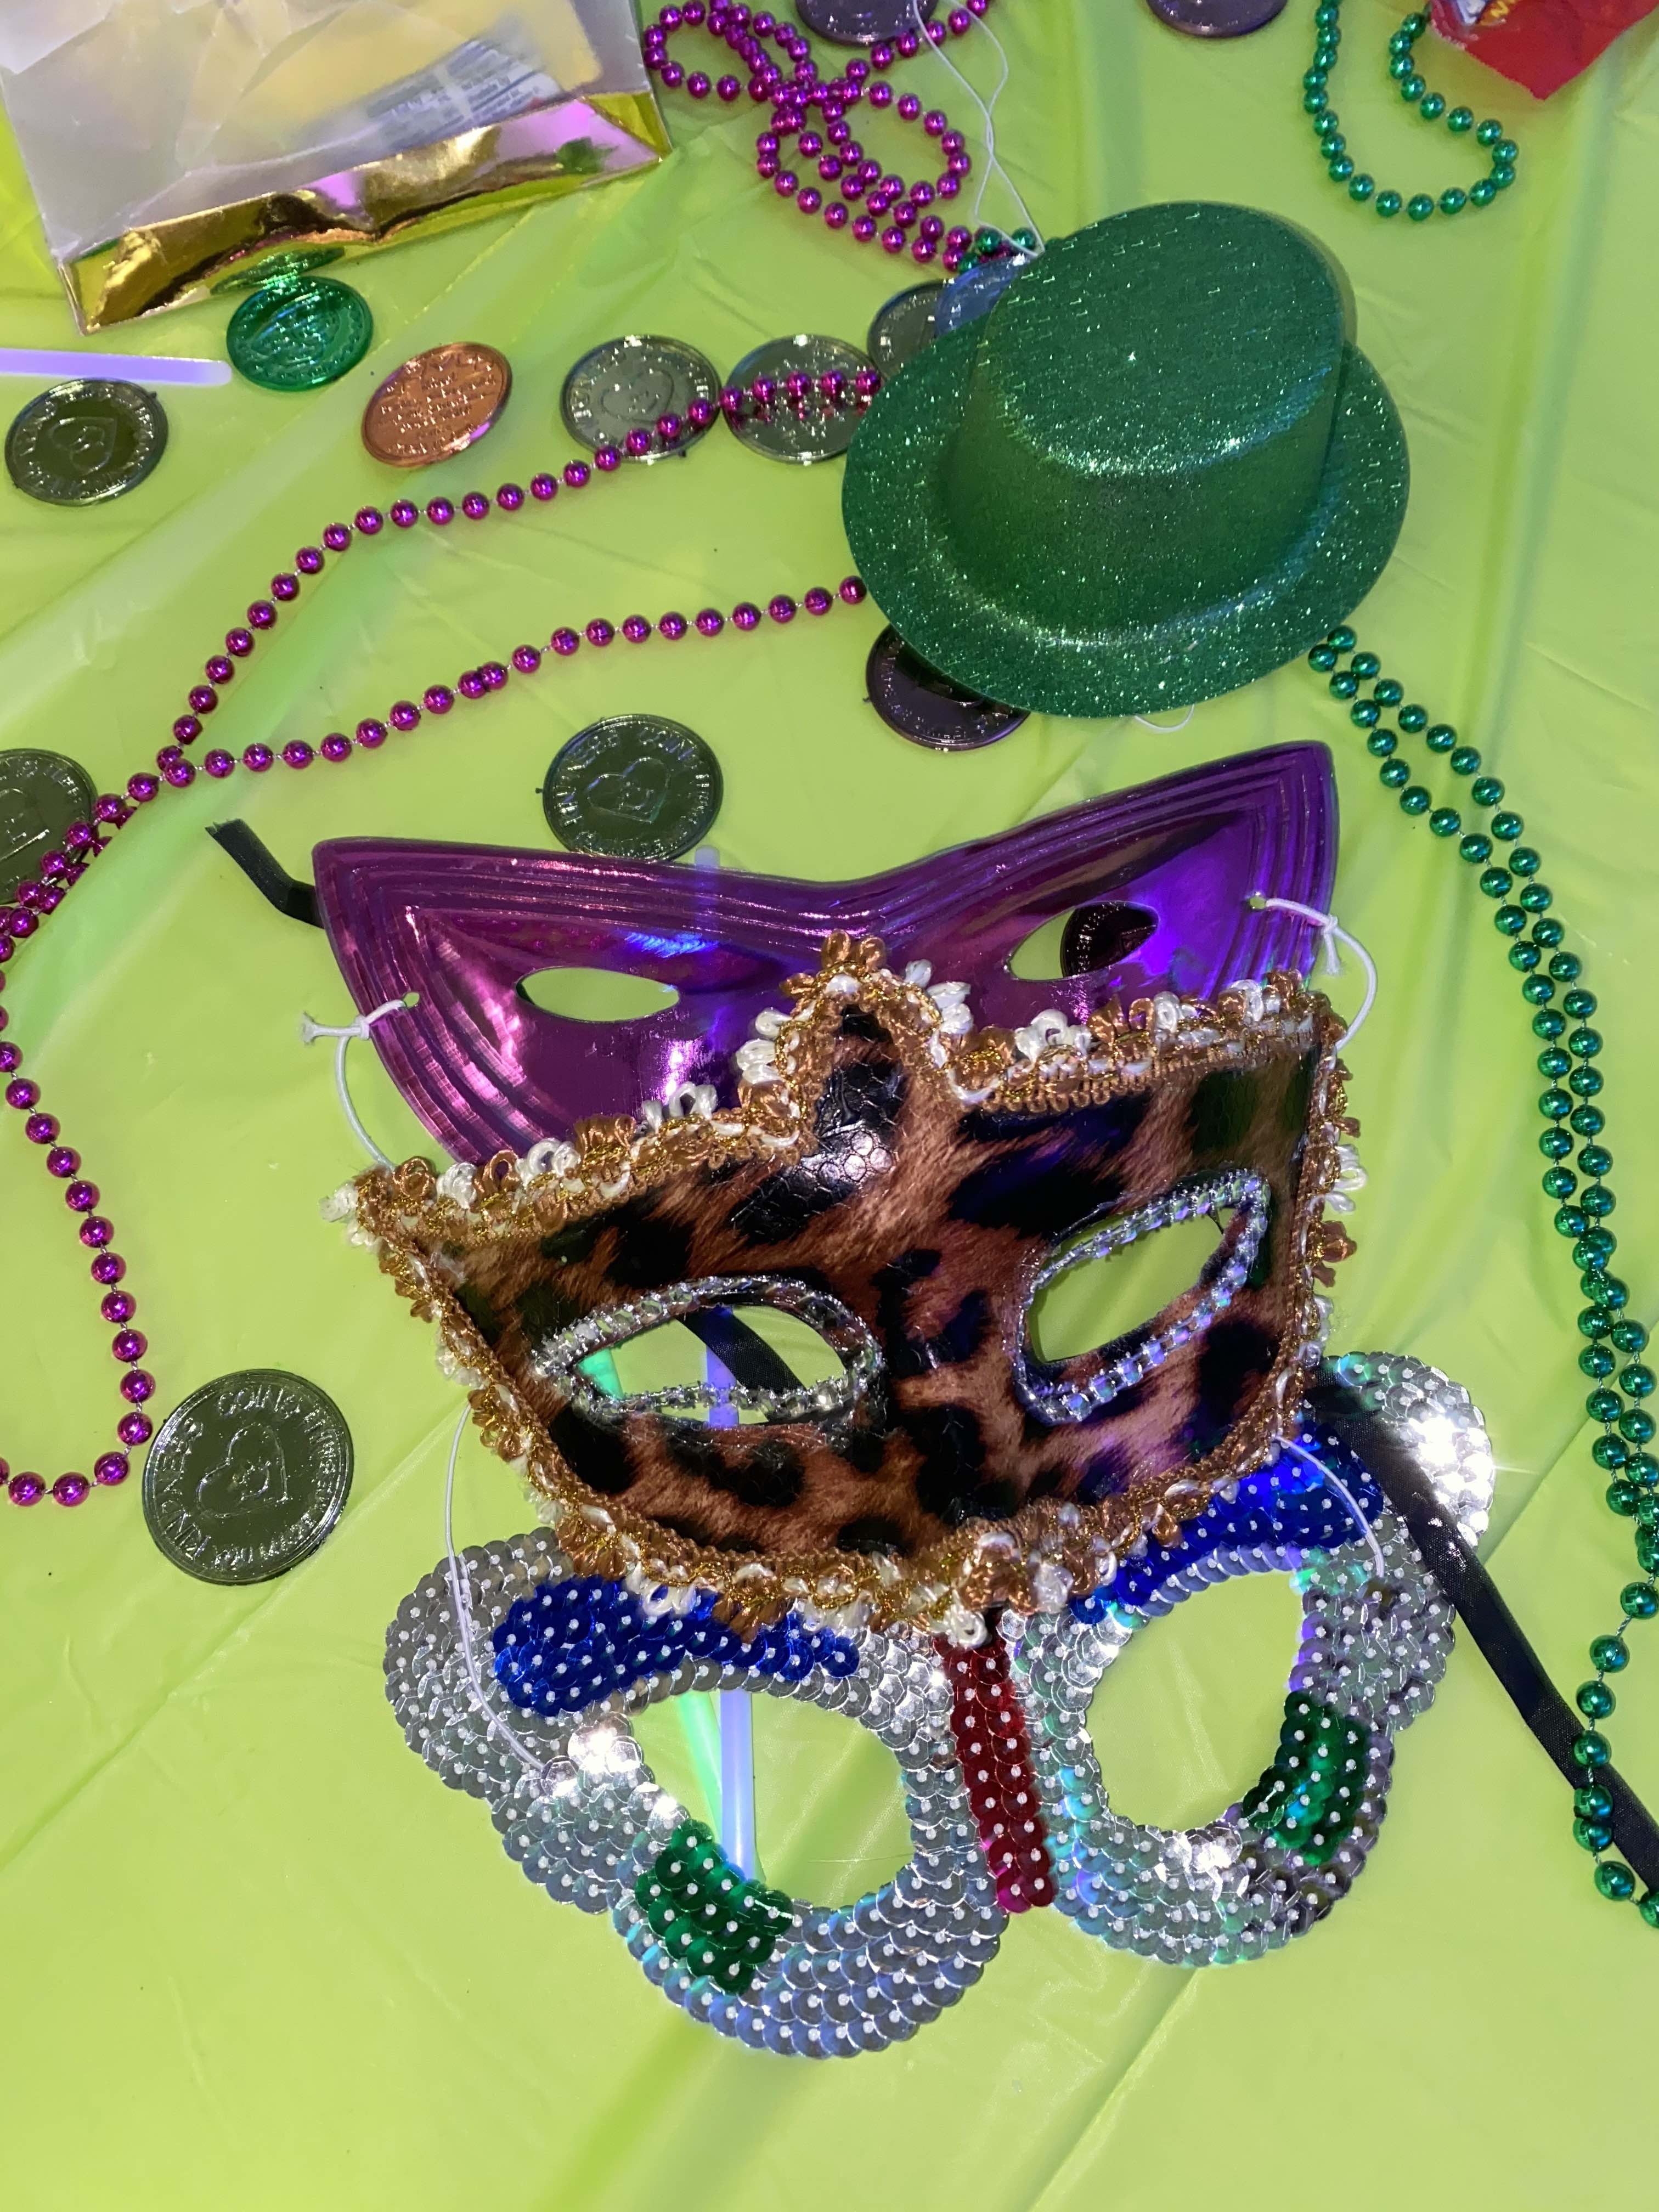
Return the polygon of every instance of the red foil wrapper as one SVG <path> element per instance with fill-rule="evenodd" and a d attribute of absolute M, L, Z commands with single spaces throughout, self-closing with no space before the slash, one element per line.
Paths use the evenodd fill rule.
<path fill-rule="evenodd" d="M 1431 20 L 1435 31 L 1505 77 L 1543 100 L 1586 70 L 1617 36 L 1654 10 L 1659 0 L 1493 0 L 1472 26 L 1451 0 L 1431 0 Z"/>

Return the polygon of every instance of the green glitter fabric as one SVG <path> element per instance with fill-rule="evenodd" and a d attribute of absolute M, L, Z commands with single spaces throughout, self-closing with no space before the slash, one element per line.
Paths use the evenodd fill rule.
<path fill-rule="evenodd" d="M 844 525 L 857 563 L 880 608 L 915 650 L 959 684 L 1016 708 L 1078 715 L 1123 714 L 1187 704 L 1235 689 L 1303 653 L 1362 598 L 1389 559 L 1403 518 L 1410 473 L 1402 427 L 1382 380 L 1351 341 L 1352 307 L 1341 275 L 1305 234 L 1261 212 L 1220 204 L 1182 203 L 1135 209 L 1053 243 L 982 319 L 937 339 L 883 388 L 848 452 L 843 493 Z"/>

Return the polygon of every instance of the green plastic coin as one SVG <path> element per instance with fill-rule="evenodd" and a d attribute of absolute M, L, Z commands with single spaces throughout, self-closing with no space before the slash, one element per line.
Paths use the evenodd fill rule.
<path fill-rule="evenodd" d="M 228 347 L 232 363 L 246 380 L 271 390 L 291 392 L 315 389 L 336 380 L 362 362 L 373 337 L 373 318 L 366 301 L 349 287 L 332 279 L 314 277 L 264 287 L 240 303 L 228 325 Z"/>
<path fill-rule="evenodd" d="M 344 249 L 337 246 L 294 249 L 266 255 L 251 265 L 234 270 L 211 285 L 210 290 L 216 295 L 281 284 L 293 285 L 319 268 L 343 258 Z"/>

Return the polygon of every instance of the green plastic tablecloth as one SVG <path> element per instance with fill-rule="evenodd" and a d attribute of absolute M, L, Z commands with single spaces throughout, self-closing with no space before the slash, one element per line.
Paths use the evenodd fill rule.
<path fill-rule="evenodd" d="M 1284 739 L 1327 739 L 1335 750 L 1345 821 L 1336 903 L 1382 975 L 1377 1010 L 1352 1053 L 1369 1182 L 1341 1274 L 1335 1340 L 1436 1362 L 1486 1410 L 1501 1469 L 1487 1558 L 1560 1681 L 1584 1673 L 1629 1571 L 1629 1530 L 1603 1510 L 1574 1362 L 1578 1301 L 1538 1177 L 1534 1042 L 1473 871 L 1407 822 L 1340 708 L 1304 668 L 1202 707 L 1180 732 L 1040 719 L 972 757 L 939 756 L 892 736 L 862 702 L 873 607 L 744 640 L 589 655 L 340 771 L 198 782 L 124 834 L 117 853 L 13 970 L 5 995 L 51 1103 L 100 1183 L 138 1297 L 162 1405 L 228 1370 L 289 1367 L 325 1386 L 349 1419 L 358 1474 L 348 1514 L 323 1553 L 289 1578 L 247 1591 L 185 1578 L 149 1543 L 134 1483 L 69 1514 L 49 1505 L 0 1517 L 0 2202 L 18 2212 L 422 2212 L 461 2204 L 1071 2209 L 1321 2198 L 1363 2212 L 1402 2205 L 1564 2212 L 1652 2186 L 1650 2045 L 1659 1944 L 1630 1909 L 1597 1897 L 1565 1795 L 1480 1662 L 1461 1643 L 1432 1711 L 1400 1744 L 1387 1828 L 1353 1896 L 1324 1925 L 1266 1962 L 1185 1975 L 1085 1942 L 1056 1912 L 1011 1924 L 999 1957 L 969 1998 L 913 2042 L 849 2065 L 775 2062 L 695 2030 L 646 1984 L 605 1921 L 554 1909 L 508 1860 L 476 1802 L 450 1793 L 405 1748 L 382 1695 L 384 1627 L 440 1549 L 441 1475 L 456 1395 L 376 1270 L 318 1216 L 318 1198 L 356 1170 L 323 1054 L 300 1048 L 299 1015 L 343 1019 L 349 1003 L 321 935 L 280 921 L 203 833 L 232 804 L 302 874 L 313 841 L 347 833 L 541 843 L 540 775 L 556 745 L 593 717 L 659 709 L 705 732 L 720 754 L 727 799 L 714 835 L 736 867 L 831 877 L 884 866 L 1186 763 Z M 1437 44 L 1428 65 L 1448 100 L 1504 116 L 1524 152 L 1517 188 L 1480 216 L 1382 225 L 1327 182 L 1298 106 L 1306 1 L 1237 43 L 1188 41 L 1139 5 L 1017 0 L 994 12 L 1013 76 L 997 113 L 997 146 L 1045 232 L 1146 200 L 1253 201 L 1314 230 L 1349 270 L 1363 342 L 1400 402 L 1413 462 L 1412 505 L 1396 555 L 1358 616 L 1363 637 L 1436 714 L 1482 747 L 1540 846 L 1608 1036 L 1614 1224 L 1637 1311 L 1654 1320 L 1651 1009 L 1656 585 L 1653 213 L 1659 185 L 1659 75 L 1650 25 L 1544 108 Z M 675 155 L 655 173 L 359 264 L 378 338 L 343 383 L 285 398 L 240 384 L 167 399 L 173 442 L 136 495 L 85 514 L 0 493 L 0 744 L 51 745 L 82 757 L 105 787 L 149 762 L 204 657 L 272 572 L 333 517 L 393 489 L 356 435 L 373 383 L 421 347 L 477 337 L 510 355 L 517 377 L 509 413 L 475 459 L 422 478 L 422 492 L 488 485 L 565 456 L 556 400 L 585 348 L 628 328 L 683 333 L 724 365 L 780 329 L 857 337 L 908 269 L 834 240 L 777 207 L 750 171 L 752 117 L 674 106 Z M 613 619 L 835 582 L 848 563 L 836 470 L 784 471 L 739 449 L 722 430 L 687 464 L 477 530 L 355 550 L 281 626 L 219 712 L 214 734 L 239 746 L 349 726 L 461 667 L 601 611 Z M 1273 1739 L 1295 1601 L 1277 1577 L 1229 1586 L 1138 1642 L 1094 1711 L 1108 1779 L 1126 1810 L 1181 1822 L 1207 1818 L 1254 1777 Z M 115 1405 L 104 1334 L 57 1194 L 13 1125 L 3 1131 L 0 1444 L 14 1468 L 85 1466 Z M 761 1842 L 769 1877 L 800 1894 L 850 1898 L 904 1851 L 888 1756 L 857 1730 L 766 1700 L 757 1714 Z M 1352 0 L 1337 91 L 1352 145 L 1408 189 L 1476 173 L 1473 152 L 1401 111 L 1382 70 L 1394 16 Z M 71 341 L 26 189 L 8 149 L 0 337 L 16 345 Z M 1614 1726 L 1620 1761 L 1659 1791 L 1659 1625 L 1639 1632 Z M 530 1511 L 500 1463 L 464 1449 L 459 1533 L 468 1541 L 528 1526 Z M 102 341 L 103 349 L 216 353 L 224 307 L 188 311 Z M 700 1746 L 689 1710 L 645 1729 L 666 1778 L 695 1800 Z M 360 1097 L 392 1151 L 422 1134 L 365 1054 Z M 954 51 L 983 84 L 995 58 L 977 38 Z"/>

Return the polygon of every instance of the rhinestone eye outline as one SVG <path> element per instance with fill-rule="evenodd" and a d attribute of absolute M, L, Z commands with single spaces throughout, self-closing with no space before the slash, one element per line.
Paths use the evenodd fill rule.
<path fill-rule="evenodd" d="M 834 1295 L 787 1275 L 703 1276 L 666 1285 L 633 1300 L 596 1310 L 550 1336 L 532 1358 L 532 1372 L 561 1389 L 575 1411 L 592 1421 L 613 1428 L 638 1415 L 651 1414 L 684 1429 L 719 1426 L 717 1414 L 758 1414 L 755 1427 L 843 1422 L 881 1386 L 885 1365 L 878 1340 L 860 1316 Z M 788 1314 L 815 1331 L 842 1362 L 841 1376 L 787 1391 L 752 1385 L 702 1381 L 613 1396 L 581 1364 L 598 1352 L 611 1352 L 662 1326 L 710 1309 L 730 1310 L 759 1304 Z"/>
<path fill-rule="evenodd" d="M 1272 1212 L 1272 1191 L 1267 1179 L 1253 1170 L 1232 1167 L 1182 1180 L 1160 1196 L 1108 1216 L 1093 1228 L 1058 1242 L 1035 1272 L 1021 1311 L 1019 1346 L 1013 1370 L 1017 1394 L 1033 1416 L 1055 1427 L 1085 1420 L 1164 1363 L 1170 1352 L 1206 1332 L 1243 1289 L 1257 1259 Z M 1227 1206 L 1235 1210 L 1216 1250 L 1207 1257 L 1194 1284 L 1143 1323 L 1080 1355 L 1056 1363 L 1042 1360 L 1031 1347 L 1030 1319 L 1038 1293 L 1079 1266 L 1126 1249 L 1146 1237 L 1192 1218 L 1216 1216 Z M 1101 1363 L 1091 1374 L 1079 1370 L 1096 1359 Z"/>

